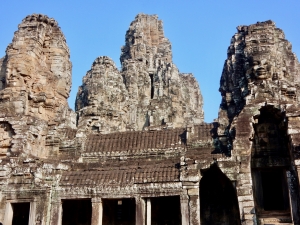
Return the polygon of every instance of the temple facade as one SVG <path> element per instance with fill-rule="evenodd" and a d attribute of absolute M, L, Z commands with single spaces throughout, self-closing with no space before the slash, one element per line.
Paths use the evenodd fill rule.
<path fill-rule="evenodd" d="M 212 123 L 204 123 L 203 100 L 199 86 L 193 74 L 180 72 L 172 60 L 171 42 L 164 36 L 162 21 L 155 15 L 138 14 L 126 33 L 120 59 L 122 67 L 119 71 L 113 62 L 107 55 L 96 58 L 78 90 L 74 111 L 69 108 L 67 101 L 71 86 L 71 66 L 69 49 L 62 31 L 55 20 L 40 14 L 33 14 L 23 19 L 14 35 L 12 43 L 7 47 L 5 55 L 0 61 L 0 224 L 9 225 L 198 225 L 262 225 L 279 224 L 300 225 L 300 65 L 282 31 L 271 20 L 247 26 L 239 26 L 230 43 L 220 81 L 220 92 L 222 97 L 218 118 Z"/>

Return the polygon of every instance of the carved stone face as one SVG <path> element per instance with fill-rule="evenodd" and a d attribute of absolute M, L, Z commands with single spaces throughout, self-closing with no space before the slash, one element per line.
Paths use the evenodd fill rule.
<path fill-rule="evenodd" d="M 33 61 L 30 56 L 25 56 L 24 59 L 21 64 L 19 61 L 19 58 L 12 58 L 8 61 L 5 78 L 6 86 L 11 88 L 16 87 L 22 87 L 26 88 L 26 84 L 31 78 L 32 73 L 34 73 Z"/>
<path fill-rule="evenodd" d="M 7 87 L 13 88 L 16 87 L 20 87 L 24 86 L 24 81 L 22 77 L 15 73 L 13 73 L 9 75 L 6 80 Z"/>
<path fill-rule="evenodd" d="M 88 96 L 88 104 L 91 106 L 97 106 L 98 105 L 97 94 L 93 93 L 90 93 Z"/>
<path fill-rule="evenodd" d="M 227 103 L 229 104 L 232 100 L 232 94 L 228 92 L 227 94 L 226 92 L 226 97 L 225 98 Z"/>
<path fill-rule="evenodd" d="M 278 73 L 276 72 L 274 73 L 273 74 L 272 80 L 278 80 Z"/>
<path fill-rule="evenodd" d="M 257 79 L 267 79 L 272 77 L 271 73 L 271 69 L 272 69 L 271 65 L 267 60 L 263 59 L 264 60 L 254 60 L 253 65 L 253 70 L 254 74 Z"/>

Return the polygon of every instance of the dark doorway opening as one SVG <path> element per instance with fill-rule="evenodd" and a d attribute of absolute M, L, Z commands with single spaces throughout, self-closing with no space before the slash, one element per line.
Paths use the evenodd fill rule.
<path fill-rule="evenodd" d="M 129 199 L 103 199 L 103 225 L 135 225 L 135 199 L 131 198 L 127 198 Z"/>
<path fill-rule="evenodd" d="M 91 200 L 89 199 L 82 199 L 78 200 L 63 200 L 62 205 L 62 225 L 91 225 L 92 207 Z"/>
<path fill-rule="evenodd" d="M 227 225 L 241 225 L 240 220 L 238 203 L 236 191 L 233 184 L 230 180 L 219 168 L 215 163 L 210 168 L 202 171 L 203 177 L 200 182 L 200 208 L 201 224 L 204 225 L 218 224 Z"/>
<path fill-rule="evenodd" d="M 12 225 L 28 225 L 29 219 L 30 207 L 30 203 L 28 202 L 24 203 L 12 203 L 13 215 Z"/>
<path fill-rule="evenodd" d="M 264 210 L 282 210 L 289 209 L 288 193 L 285 180 L 284 175 L 282 170 L 276 169 L 278 170 L 265 171 L 261 171 L 262 190 L 263 194 L 263 200 Z"/>
<path fill-rule="evenodd" d="M 154 225 L 181 225 L 181 216 L 180 201 L 180 197 L 178 196 L 169 196 L 165 197 L 161 197 L 151 198 L 151 224 Z"/>

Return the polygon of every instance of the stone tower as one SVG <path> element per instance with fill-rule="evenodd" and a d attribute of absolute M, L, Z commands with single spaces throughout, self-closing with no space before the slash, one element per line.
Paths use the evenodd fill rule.
<path fill-rule="evenodd" d="M 58 26 L 56 21 L 45 16 L 35 14 L 25 18 L 19 26 L 18 30 L 15 34 L 12 43 L 7 47 L 5 56 L 2 63 L 0 76 L 2 81 L 0 84 L 1 93 L 0 94 L 2 102 L 1 107 L 2 113 L 34 116 L 47 121 L 53 121 L 58 119 L 62 115 L 59 115 L 67 105 L 71 84 L 71 66 L 69 50 L 66 44 L 65 37 Z"/>
<path fill-rule="evenodd" d="M 42 157 L 47 157 L 49 153 L 45 148 L 46 137 L 49 132 L 57 132 L 58 127 L 54 128 L 54 125 L 75 127 L 75 114 L 69 109 L 67 101 L 71 86 L 71 66 L 69 50 L 64 36 L 56 21 L 40 14 L 34 14 L 27 17 L 22 21 L 14 35 L 12 43 L 8 45 L 5 56 L 1 59 L 0 64 L 1 68 L 0 73 L 1 80 L 0 85 L 0 104 L 1 128 L 3 129 L 2 142 L 0 149 L 1 155 L 7 155 L 16 156 L 22 152 Z"/>
<path fill-rule="evenodd" d="M 299 185 L 298 181 L 300 160 L 299 144 L 300 122 L 299 106 L 300 96 L 299 90 L 300 80 L 300 65 L 296 56 L 292 51 L 291 44 L 285 38 L 283 31 L 275 26 L 274 22 L 269 20 L 248 26 L 239 26 L 236 33 L 232 38 L 227 53 L 228 57 L 224 65 L 220 83 L 220 90 L 222 97 L 221 108 L 219 112 L 219 137 L 215 139 L 216 152 L 227 154 L 238 158 L 237 162 L 240 166 L 240 174 L 237 179 L 238 198 L 247 200 L 249 192 L 253 198 L 239 203 L 243 210 L 244 216 L 252 224 L 252 220 L 258 224 L 265 224 L 287 222 L 294 224 L 300 224 L 299 207 Z M 242 205 L 255 206 L 255 212 L 249 211 Z"/>
<path fill-rule="evenodd" d="M 83 84 L 79 89 L 76 101 L 76 109 L 79 116 L 79 127 L 84 126 L 88 126 L 97 131 L 106 133 L 117 131 L 155 129 L 160 129 L 161 126 L 168 127 L 180 127 L 189 125 L 202 123 L 204 117 L 202 108 L 203 102 L 198 83 L 192 74 L 188 74 L 180 73 L 172 61 L 171 45 L 168 39 L 164 36 L 162 23 L 156 15 L 150 15 L 138 14 L 126 33 L 125 41 L 120 58 L 122 68 L 119 72 L 110 58 L 106 57 L 100 57 L 95 60 L 91 69 L 83 79 Z M 94 122 L 86 122 L 90 120 Z"/>

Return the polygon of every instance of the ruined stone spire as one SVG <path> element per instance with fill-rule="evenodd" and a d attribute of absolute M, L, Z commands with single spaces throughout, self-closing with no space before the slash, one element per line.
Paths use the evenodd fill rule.
<path fill-rule="evenodd" d="M 225 62 L 220 83 L 220 90 L 222 97 L 221 109 L 219 118 L 226 117 L 225 112 L 230 119 L 239 114 L 245 105 L 251 104 L 268 103 L 280 105 L 298 104 L 300 100 L 299 90 L 300 78 L 299 74 L 300 70 L 300 66 L 296 56 L 291 49 L 291 44 L 285 38 L 283 31 L 275 26 L 275 23 L 271 21 L 257 23 L 249 26 L 240 26 L 236 29 L 239 31 L 232 37 L 230 45 L 228 49 L 228 56 Z"/>
<path fill-rule="evenodd" d="M 7 47 L 6 52 L 1 68 L 0 75 L 1 79 L 0 88 L 0 101 L 1 113 L 12 115 L 30 115 L 48 121 L 58 120 L 65 108 L 68 108 L 67 99 L 69 95 L 71 84 L 71 65 L 69 51 L 65 38 L 56 21 L 40 14 L 33 14 L 25 18 L 19 26 L 14 36 L 12 43 Z"/>
<path fill-rule="evenodd" d="M 156 15 L 152 15 L 138 14 L 126 33 L 125 41 L 120 58 L 122 67 L 119 73 L 115 68 L 113 73 L 103 65 L 103 74 L 111 74 L 108 76 L 103 76 L 89 75 L 97 73 L 93 66 L 83 80 L 83 84 L 79 89 L 76 102 L 76 109 L 79 115 L 84 117 L 93 116 L 93 124 L 98 124 L 100 130 L 105 130 L 100 126 L 105 127 L 106 132 L 112 131 L 139 130 L 148 129 L 148 127 L 157 128 L 163 126 L 168 127 L 181 127 L 191 124 L 195 124 L 203 122 L 203 112 L 202 108 L 203 102 L 198 83 L 192 74 L 186 74 L 180 73 L 172 61 L 171 45 L 168 39 L 164 37 L 162 23 Z M 114 95 L 114 101 L 109 106 L 115 110 L 107 110 L 107 107 L 101 103 L 102 99 L 109 98 Z M 89 83 L 99 87 L 93 89 Z M 93 102 L 87 99 L 87 96 L 94 99 Z M 109 83 L 110 88 L 102 86 Z M 111 116 L 103 115 L 112 112 Z M 83 122 L 82 117 L 78 120 Z M 109 122 L 113 119 L 116 122 Z"/>

